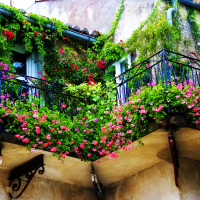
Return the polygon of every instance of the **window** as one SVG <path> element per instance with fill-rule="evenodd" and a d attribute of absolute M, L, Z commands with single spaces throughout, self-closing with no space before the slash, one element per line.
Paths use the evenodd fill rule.
<path fill-rule="evenodd" d="M 13 53 L 12 58 L 12 64 L 14 67 L 16 71 L 16 73 L 24 75 L 26 75 L 26 59 L 24 54 L 14 51 L 11 53 Z"/>
<path fill-rule="evenodd" d="M 127 58 L 122 58 L 122 59 L 118 61 L 113 64 L 115 67 L 115 72 L 116 72 L 115 76 L 118 76 L 123 73 L 127 71 L 130 67 L 132 62 L 136 60 L 136 54 L 137 53 L 133 52 L 126 57 Z M 125 83 L 118 87 L 118 92 L 117 99 L 118 97 L 118 102 L 122 102 L 122 103 L 126 102 L 128 97 L 131 94 L 128 94 L 132 91 L 129 88 L 127 83 Z M 126 80 L 126 78 L 124 75 L 121 79 L 117 78 L 116 80 L 116 84 L 119 85 L 121 82 Z"/>
<path fill-rule="evenodd" d="M 31 56 L 27 58 L 25 55 L 25 49 L 23 45 L 15 45 L 15 46 L 12 57 L 12 61 L 13 65 L 16 70 L 16 73 L 23 75 L 31 76 L 37 78 L 40 76 L 38 73 L 41 72 L 43 57 L 42 55 L 35 52 L 33 52 Z"/>

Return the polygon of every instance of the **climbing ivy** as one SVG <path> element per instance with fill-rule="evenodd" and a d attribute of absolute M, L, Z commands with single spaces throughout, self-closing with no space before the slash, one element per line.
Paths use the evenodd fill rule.
<path fill-rule="evenodd" d="M 195 10 L 192 8 L 188 8 L 187 11 L 187 20 L 190 25 L 192 36 L 195 43 L 195 46 L 198 52 L 200 53 L 200 36 L 199 27 L 200 29 L 198 22 L 197 24 L 197 20 L 195 18 L 196 14 L 196 10 Z"/>
<path fill-rule="evenodd" d="M 88 77 L 92 74 L 95 80 L 106 79 L 110 79 L 114 69 L 110 63 L 128 55 L 130 53 L 137 50 L 138 63 L 162 48 L 166 48 L 170 50 L 179 50 L 179 45 L 183 44 L 181 32 L 182 31 L 181 22 L 181 18 L 178 10 L 174 13 L 173 20 L 173 27 L 168 22 L 166 16 L 167 11 L 172 5 L 164 3 L 161 7 L 161 0 L 157 1 L 157 2 L 148 18 L 142 22 L 138 28 L 134 30 L 130 37 L 125 41 L 120 40 L 117 44 L 111 41 L 118 24 L 124 7 L 124 0 L 121 0 L 111 27 L 107 34 L 100 36 L 91 48 L 86 49 L 81 45 L 71 41 L 67 38 L 64 38 L 62 34 L 63 30 L 69 28 L 58 20 L 39 16 L 35 14 L 27 15 L 38 23 L 31 23 L 27 21 L 23 14 L 23 12 L 15 8 L 0 4 L 0 7 L 13 12 L 14 18 L 10 19 L 5 18 L 3 15 L 0 15 L 0 29 L 4 31 L 7 30 L 11 30 L 15 35 L 13 39 L 5 42 L 3 37 L 0 37 L 1 45 L 1 50 L 6 49 L 0 57 L 0 61 L 6 59 L 6 55 L 12 54 L 14 43 L 23 41 L 26 50 L 29 54 L 34 51 L 36 51 L 43 54 L 45 63 L 44 68 L 50 77 L 60 82 L 67 81 L 73 82 L 74 79 L 76 84 L 88 81 Z M 97 64 L 98 60 L 103 60 L 107 63 L 107 67 L 104 69 L 98 69 Z M 56 30 L 52 31 L 43 27 L 46 24 L 51 24 L 56 26 Z M 77 59 L 77 54 L 82 54 L 83 55 L 82 59 Z M 67 45 L 63 46 L 58 42 L 62 40 Z M 104 45 L 103 47 L 99 45 L 100 41 L 104 41 Z M 78 66 L 77 70 L 73 71 L 73 65 Z M 9 61 L 8 56 L 6 61 Z"/>

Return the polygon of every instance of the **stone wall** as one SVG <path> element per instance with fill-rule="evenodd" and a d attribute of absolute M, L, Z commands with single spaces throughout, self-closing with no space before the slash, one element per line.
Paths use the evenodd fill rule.
<path fill-rule="evenodd" d="M 57 182 L 49 179 L 50 180 L 34 177 L 33 179 L 26 190 L 19 199 L 22 200 L 96 200 L 95 193 L 93 189 L 94 188 L 89 188 L 79 187 L 75 185 L 71 185 L 66 183 Z M 9 200 L 11 199 L 8 194 L 8 191 L 11 189 L 8 187 L 9 183 L 8 180 L 9 172 L 2 169 L 0 169 L 0 200 Z"/>
<path fill-rule="evenodd" d="M 38 2 L 36 3 L 26 10 L 28 14 L 29 13 L 34 13 L 52 18 L 57 18 L 65 23 L 69 23 L 73 26 L 78 25 L 81 29 L 86 28 L 91 32 L 95 30 L 99 31 L 103 33 L 107 33 L 111 27 L 112 23 L 114 19 L 117 8 L 119 4 L 120 0 L 100 0 L 83 0 L 79 1 L 75 0 L 56 0 L 58 1 Z M 151 12 L 157 0 L 124 0 L 124 9 L 119 23 L 115 33 L 115 42 L 119 42 L 119 40 L 126 40 L 131 34 L 133 30 L 137 29 L 139 25 L 142 21 L 146 19 Z"/>
<path fill-rule="evenodd" d="M 185 158 L 179 157 L 180 168 L 179 169 L 179 179 L 178 177 L 179 185 L 178 189 L 175 185 L 174 176 L 173 165 L 167 161 L 163 161 L 155 165 L 128 178 L 122 180 L 113 184 L 112 184 L 105 188 L 105 194 L 106 200 L 196 200 L 200 199 L 200 161 L 193 160 Z"/>

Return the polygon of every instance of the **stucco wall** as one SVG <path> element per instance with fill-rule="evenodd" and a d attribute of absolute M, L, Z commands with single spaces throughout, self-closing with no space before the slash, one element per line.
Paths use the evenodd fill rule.
<path fill-rule="evenodd" d="M 173 165 L 167 162 L 168 161 L 163 161 L 137 174 L 125 179 L 111 185 L 105 188 L 105 194 L 106 200 L 200 200 L 200 161 L 193 160 L 185 158 L 179 157 L 180 166 L 179 171 L 179 189 L 175 185 L 174 178 Z"/>
<path fill-rule="evenodd" d="M 103 33 L 107 33 L 111 27 L 112 23 L 114 19 L 117 8 L 119 4 L 120 0 L 79 0 L 81 1 L 73 0 L 58 0 L 56 1 L 42 2 L 38 2 L 34 4 L 26 10 L 28 14 L 30 12 L 53 18 L 57 18 L 65 23 L 69 23 L 73 26 L 78 25 L 81 29 L 86 28 L 91 32 L 95 30 L 99 31 Z M 131 35 L 132 31 L 136 29 L 143 20 L 145 20 L 152 10 L 157 0 L 124 0 L 124 9 L 119 23 L 115 33 L 115 42 L 119 42 L 119 40 L 125 40 Z"/>
<path fill-rule="evenodd" d="M 91 188 L 86 188 L 80 187 L 73 185 L 68 184 L 40 178 L 34 177 L 33 179 L 24 193 L 19 199 L 22 200 L 96 200 L 95 194 L 93 189 Z M 8 189 L 9 182 L 8 181 L 9 171 L 6 171 L 2 169 L 0 169 L 0 200 L 8 200 L 12 199 L 8 196 L 9 187 Z"/>

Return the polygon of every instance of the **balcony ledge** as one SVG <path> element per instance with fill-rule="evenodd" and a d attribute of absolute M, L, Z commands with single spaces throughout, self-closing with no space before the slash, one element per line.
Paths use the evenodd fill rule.
<path fill-rule="evenodd" d="M 164 129 L 159 129 L 141 138 L 145 146 L 137 146 L 137 141 L 128 146 L 132 147 L 135 143 L 136 147 L 128 151 L 120 150 L 119 157 L 111 161 L 108 156 L 101 158 L 99 163 L 94 162 L 93 164 L 97 175 L 104 187 L 108 185 L 133 175 L 162 161 L 171 162 L 171 157 L 168 139 L 169 132 Z M 57 157 L 53 157 L 52 153 L 42 150 L 38 150 L 33 154 L 27 151 L 26 147 L 20 145 L 4 142 L 4 147 L 2 152 L 3 156 L 3 162 L 0 166 L 0 169 L 11 170 L 18 165 L 23 164 L 23 163 L 40 154 L 44 154 L 45 173 L 43 174 L 42 178 L 48 179 L 52 179 L 56 181 L 72 184 L 84 187 L 93 187 L 90 175 L 91 169 L 91 163 L 82 162 L 81 160 L 71 157 L 67 157 L 64 164 L 61 164 L 61 162 Z M 197 160 L 200 160 L 200 131 L 184 127 L 178 129 L 174 134 L 175 139 L 179 156 Z M 41 175 L 35 175 L 39 177 Z"/>

